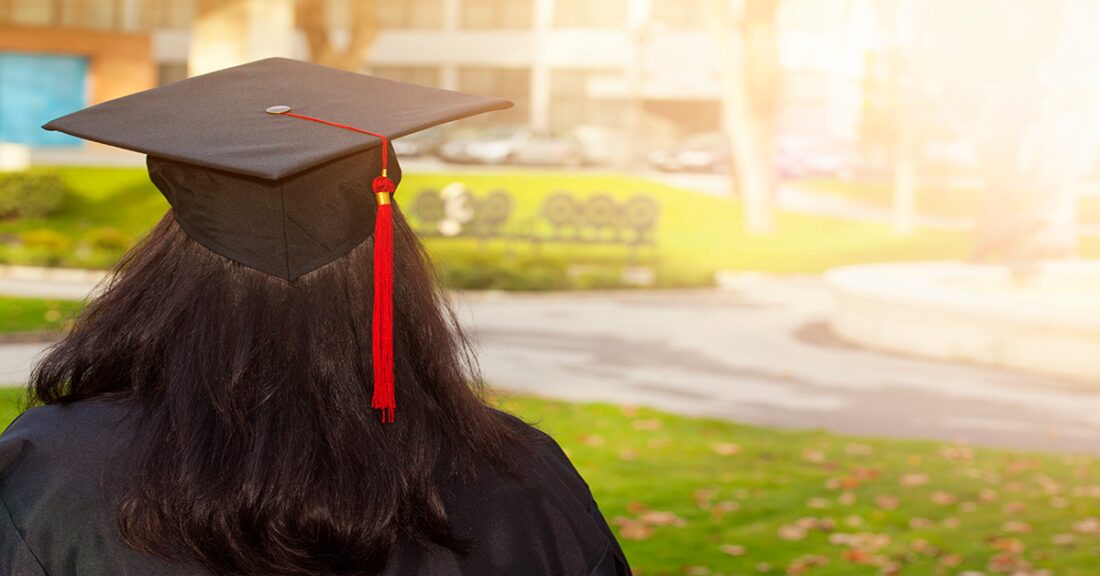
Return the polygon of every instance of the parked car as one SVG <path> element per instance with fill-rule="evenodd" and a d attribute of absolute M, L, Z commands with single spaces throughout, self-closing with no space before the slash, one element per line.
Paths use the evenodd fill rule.
<path fill-rule="evenodd" d="M 429 129 L 398 138 L 392 141 L 392 145 L 397 156 L 402 157 L 418 157 L 431 156 L 437 154 L 439 146 L 441 145 L 444 137 L 443 131 L 438 129 Z"/>
<path fill-rule="evenodd" d="M 472 163 L 498 165 L 506 164 L 552 166 L 577 166 L 583 164 L 585 159 L 582 146 L 575 138 L 555 133 L 540 133 L 527 128 L 496 127 L 488 129 L 479 133 L 453 139 L 440 146 L 438 154 L 443 160 L 458 163 Z"/>
<path fill-rule="evenodd" d="M 724 135 L 717 133 L 701 133 L 687 138 L 673 146 L 653 150 L 647 156 L 648 164 L 659 170 L 669 172 L 724 172 L 729 170 L 731 165 L 731 154 L 728 142 Z"/>
<path fill-rule="evenodd" d="M 447 140 L 439 147 L 437 155 L 445 161 L 455 163 L 503 164 L 506 160 L 513 147 L 512 140 L 518 128 L 512 127 L 497 126 L 479 129 L 468 128 L 454 131 L 447 133 Z"/>

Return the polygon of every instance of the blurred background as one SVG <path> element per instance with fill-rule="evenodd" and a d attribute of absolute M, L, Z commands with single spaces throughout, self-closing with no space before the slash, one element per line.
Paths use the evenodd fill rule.
<path fill-rule="evenodd" d="M 109 268 L 169 208 L 144 174 L 144 157 L 39 129 L 48 119 L 110 99 L 256 59 L 279 55 L 417 84 L 509 98 L 516 107 L 396 140 L 405 175 L 396 201 L 424 239 L 475 340 L 495 401 L 554 433 L 585 475 L 639 574 L 1100 574 L 1100 481 L 1097 470 L 1100 411 L 1100 142 L 1100 2 L 1079 0 L 0 0 L 0 377 L 7 421 L 19 410 L 19 391 L 37 354 L 60 336 Z"/>

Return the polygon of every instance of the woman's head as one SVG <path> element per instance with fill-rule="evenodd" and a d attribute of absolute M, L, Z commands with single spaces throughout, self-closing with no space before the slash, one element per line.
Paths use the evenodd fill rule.
<path fill-rule="evenodd" d="M 72 330 L 39 364 L 30 383 L 34 403 L 64 403 L 90 398 L 128 400 L 143 408 L 133 484 L 126 488 L 118 508 L 122 535 L 133 547 L 163 554 L 192 555 L 216 573 L 265 574 L 368 574 L 379 571 L 396 540 L 407 537 L 461 547 L 451 536 L 438 487 L 442 477 L 472 472 L 480 465 L 508 467 L 506 453 L 514 441 L 512 429 L 470 387 L 479 380 L 473 356 L 415 235 L 395 210 L 394 235 L 394 319 L 396 391 L 399 409 L 396 424 L 383 424 L 371 405 L 371 240 L 362 243 L 345 256 L 291 282 L 247 268 L 211 252 L 187 236 L 169 213 L 139 246 L 124 258 L 103 294 L 77 319 Z"/>

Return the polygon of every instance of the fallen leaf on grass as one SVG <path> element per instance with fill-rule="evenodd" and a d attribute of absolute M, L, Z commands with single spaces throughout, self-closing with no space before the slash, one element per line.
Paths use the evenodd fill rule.
<path fill-rule="evenodd" d="M 954 504 L 957 500 L 956 496 L 950 493 L 943 491 L 936 491 L 931 494 L 930 498 L 933 503 L 940 505 L 949 505 Z"/>
<path fill-rule="evenodd" d="M 1030 533 L 1032 530 L 1032 526 L 1026 522 L 1016 520 L 1008 521 L 1002 524 L 1001 528 L 1004 532 L 1020 534 Z"/>
<path fill-rule="evenodd" d="M 818 530 L 824 532 L 832 532 L 835 528 L 835 523 L 830 519 L 825 518 L 803 517 L 790 524 L 783 525 L 778 529 L 777 534 L 780 539 L 791 541 L 796 541 L 804 539 L 811 530 Z"/>
<path fill-rule="evenodd" d="M 915 539 L 910 544 L 910 549 L 915 552 L 930 555 L 938 555 L 939 549 L 928 541 L 924 539 Z"/>
<path fill-rule="evenodd" d="M 935 526 L 935 522 L 929 519 L 921 517 L 914 517 L 909 520 L 909 527 L 913 529 L 927 529 L 931 528 Z"/>
<path fill-rule="evenodd" d="M 622 517 L 616 517 L 613 521 L 619 528 L 618 532 L 620 537 L 627 540 L 645 540 L 649 538 L 653 535 L 653 529 L 649 526 L 639 521 L 630 518 Z"/>
<path fill-rule="evenodd" d="M 807 533 L 806 529 L 797 525 L 783 525 L 778 530 L 777 535 L 780 539 L 788 541 L 798 541 L 804 539 Z"/>
<path fill-rule="evenodd" d="M 897 497 L 888 495 L 878 495 L 874 500 L 876 505 L 882 509 L 889 510 L 897 509 L 900 505 L 900 501 Z"/>
<path fill-rule="evenodd" d="M 740 545 L 727 544 L 720 546 L 720 551 L 725 554 L 732 556 L 743 556 L 745 553 L 745 547 Z"/>
<path fill-rule="evenodd" d="M 809 462 L 815 463 L 819 463 L 824 462 L 827 458 L 826 454 L 823 451 L 815 449 L 805 449 L 802 455 L 803 459 Z"/>
<path fill-rule="evenodd" d="M 899 478 L 899 484 L 904 487 L 914 487 L 926 485 L 930 482 L 930 478 L 928 474 L 922 473 L 908 473 L 906 474 L 902 474 Z"/>
<path fill-rule="evenodd" d="M 712 517 L 716 519 L 720 519 L 726 514 L 740 510 L 740 504 L 736 501 L 720 501 L 711 508 Z"/>
<path fill-rule="evenodd" d="M 1040 474 L 1034 477 L 1034 481 L 1038 484 L 1047 495 L 1055 495 L 1060 493 L 1064 490 L 1062 484 L 1048 476 Z"/>
<path fill-rule="evenodd" d="M 1100 520 L 1095 517 L 1088 517 L 1072 524 L 1072 530 L 1077 533 L 1086 534 L 1100 535 Z"/>
<path fill-rule="evenodd" d="M 963 561 L 963 557 L 958 554 L 947 554 L 941 557 L 940 556 L 939 564 L 946 567 L 952 567 L 960 565 Z"/>
<path fill-rule="evenodd" d="M 794 560 L 787 568 L 787 574 L 796 576 L 806 573 L 810 568 L 828 565 L 829 561 L 827 557 L 820 555 L 811 555 L 813 554 L 800 557 Z"/>
<path fill-rule="evenodd" d="M 1016 554 L 1021 554 L 1025 549 L 1025 545 L 1021 540 L 1014 538 L 993 538 L 988 541 L 988 543 L 993 549 L 1004 552 L 1008 552 Z"/>
<path fill-rule="evenodd" d="M 838 545 L 869 552 L 875 552 L 890 544 L 891 538 L 889 534 L 882 534 L 862 532 L 860 533 L 835 533 L 830 535 L 829 540 L 831 544 Z"/>
<path fill-rule="evenodd" d="M 944 446 L 940 450 L 940 456 L 948 460 L 957 461 L 968 461 L 973 459 L 973 449 L 967 445 L 961 444 L 953 444 Z"/>
<path fill-rule="evenodd" d="M 1075 496 L 1079 497 L 1100 498 L 1100 486 L 1095 486 L 1091 485 L 1089 486 L 1078 486 L 1073 489 L 1072 494 Z"/>
<path fill-rule="evenodd" d="M 1051 543 L 1057 546 L 1073 546 L 1077 541 L 1076 535 L 1069 533 L 1062 533 L 1051 536 Z"/>
<path fill-rule="evenodd" d="M 716 443 L 712 445 L 712 449 L 717 455 L 728 456 L 739 454 L 741 450 L 739 445 L 732 443 Z"/>
<path fill-rule="evenodd" d="M 856 456 L 870 456 L 874 451 L 872 447 L 868 445 L 859 443 L 850 443 L 846 445 L 846 452 L 851 455 Z"/>
<path fill-rule="evenodd" d="M 1015 553 L 1009 552 L 999 552 L 991 557 L 987 564 L 987 569 L 992 572 L 996 573 L 1017 575 L 1026 570 L 1030 570 L 1030 565 L 1027 560 Z"/>
<path fill-rule="evenodd" d="M 705 488 L 696 490 L 693 494 L 693 498 L 697 506 L 703 509 L 709 509 L 711 505 L 711 501 L 718 495 L 719 490 L 715 488 Z"/>
<path fill-rule="evenodd" d="M 581 435 L 579 438 L 580 443 L 589 446 L 595 446 L 593 447 L 603 446 L 605 442 L 603 437 L 598 435 Z"/>
<path fill-rule="evenodd" d="M 686 520 L 671 512 L 663 511 L 650 511 L 642 514 L 638 517 L 638 520 L 648 525 L 657 526 L 676 526 L 681 527 L 687 524 Z"/>

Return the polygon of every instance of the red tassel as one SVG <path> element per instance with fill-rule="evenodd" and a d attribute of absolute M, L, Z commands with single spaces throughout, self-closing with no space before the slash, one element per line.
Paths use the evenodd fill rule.
<path fill-rule="evenodd" d="M 372 407 L 382 410 L 382 422 L 394 422 L 395 407 L 393 339 L 393 233 L 391 195 L 397 186 L 387 176 L 378 176 L 372 184 L 378 200 L 374 237 L 374 292 L 372 337 L 374 383 Z"/>
<path fill-rule="evenodd" d="M 382 410 L 382 421 L 393 423 L 395 408 L 393 338 L 393 258 L 392 215 L 391 198 L 397 187 L 394 181 L 387 177 L 387 164 L 389 153 L 389 140 L 386 135 L 339 123 L 291 112 L 288 106 L 276 106 L 266 110 L 270 114 L 298 118 L 376 137 L 381 140 L 381 175 L 373 180 L 372 187 L 378 201 L 374 237 L 374 293 L 372 334 L 374 385 L 371 407 Z"/>

